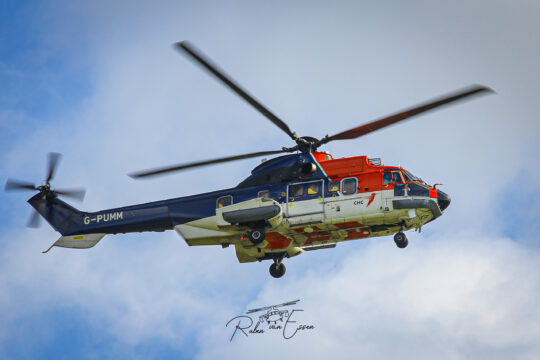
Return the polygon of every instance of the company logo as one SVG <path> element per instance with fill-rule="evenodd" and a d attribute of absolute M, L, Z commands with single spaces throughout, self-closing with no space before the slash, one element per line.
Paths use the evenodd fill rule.
<path fill-rule="evenodd" d="M 354 201 L 354 205 L 364 205 L 367 200 L 367 204 L 366 207 L 369 207 L 373 202 L 376 196 L 376 193 L 372 193 L 371 195 L 366 197 L 362 197 L 361 200 L 358 200 Z"/>
<path fill-rule="evenodd" d="M 281 332 L 284 339 L 290 339 L 296 335 L 299 331 L 314 330 L 314 325 L 308 324 L 304 324 L 299 322 L 302 317 L 303 309 L 293 308 L 295 309 L 285 309 L 284 307 L 296 305 L 301 300 L 295 300 L 289 302 L 248 310 L 245 315 L 236 316 L 227 322 L 226 327 L 234 328 L 230 341 L 231 342 L 237 334 L 243 334 L 247 337 L 254 334 L 261 334 L 275 332 Z M 264 312 L 258 315 L 250 315 L 258 312 Z"/>

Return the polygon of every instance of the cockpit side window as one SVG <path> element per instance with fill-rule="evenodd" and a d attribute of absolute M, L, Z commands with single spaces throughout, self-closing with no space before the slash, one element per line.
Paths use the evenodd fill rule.
<path fill-rule="evenodd" d="M 399 171 L 387 171 L 383 173 L 383 184 L 393 184 L 391 183 L 398 184 L 403 183 L 401 176 Z"/>
<path fill-rule="evenodd" d="M 399 172 L 395 171 L 397 172 L 392 172 L 392 177 L 393 183 L 400 184 L 398 183 L 403 183 L 403 181 Z"/>

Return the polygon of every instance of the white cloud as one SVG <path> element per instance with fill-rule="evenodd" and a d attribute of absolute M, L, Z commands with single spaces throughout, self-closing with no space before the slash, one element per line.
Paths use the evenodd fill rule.
<path fill-rule="evenodd" d="M 267 284 L 258 297 L 246 309 L 301 298 L 302 302 L 292 307 L 306 310 L 295 320 L 317 326 L 312 332 L 298 333 L 292 340 L 284 340 L 280 334 L 269 333 L 246 338 L 241 334 L 228 343 L 232 329 L 225 329 L 219 322 L 212 327 L 213 336 L 203 347 L 200 358 L 212 358 L 220 352 L 227 354 L 223 358 L 251 358 L 257 350 L 260 358 L 291 357 L 326 358 L 330 357 L 379 359 L 400 357 L 406 359 L 438 357 L 444 359 L 474 357 L 506 358 L 510 356 L 520 358 L 533 358 L 538 355 L 540 337 L 539 314 L 535 310 L 535 300 L 540 294 L 540 279 L 537 270 L 540 254 L 506 238 L 490 238 L 483 234 L 469 231 L 460 231 L 451 236 L 424 239 L 414 243 L 404 251 L 399 250 L 389 241 L 371 240 L 365 248 L 352 251 L 333 272 L 308 270 L 307 274 Z M 203 331 L 204 339 L 211 338 Z"/>
<path fill-rule="evenodd" d="M 538 297 L 538 252 L 497 234 L 501 220 L 492 213 L 494 204 L 501 201 L 501 190 L 538 159 L 536 102 L 540 82 L 533 60 L 539 55 L 534 43 L 539 31 L 533 11 L 510 13 L 506 7 L 478 2 L 464 10 L 464 5 L 396 7 L 384 4 L 375 6 L 306 4 L 296 6 L 251 4 L 242 6 L 163 3 L 159 5 L 117 5 L 105 11 L 106 4 L 70 5 L 49 33 L 43 32 L 48 55 L 59 49 L 69 54 L 73 36 L 83 38 L 70 58 L 90 66 L 92 93 L 74 109 L 59 110 L 56 120 L 34 125 L 15 147 L 3 145 L 2 175 L 39 180 L 44 176 L 45 152 L 59 151 L 65 154 L 54 183 L 59 187 L 86 185 L 88 194 L 82 209 L 97 210 L 234 186 L 246 176 L 258 160 L 240 162 L 137 183 L 124 175 L 137 169 L 291 145 L 285 135 L 228 90 L 170 48 L 172 42 L 189 38 L 300 134 L 320 136 L 335 133 L 470 83 L 486 83 L 500 93 L 455 106 L 373 134 L 362 139 L 329 144 L 327 149 L 339 157 L 366 154 L 382 157 L 386 164 L 400 164 L 430 182 L 442 182 L 453 200 L 445 216 L 428 225 L 404 252 L 397 250 L 389 238 L 339 246 L 335 251 L 305 254 L 289 261 L 287 276 L 279 281 L 268 278 L 267 264 L 237 264 L 233 249 L 190 248 L 174 233 L 109 236 L 88 252 L 53 249 L 49 255 L 40 254 L 58 235 L 46 227 L 36 232 L 4 227 L 0 240 L 0 339 L 24 338 L 10 331 L 21 321 L 54 309 L 71 309 L 120 344 L 131 346 L 160 339 L 174 348 L 193 347 L 196 338 L 204 359 L 223 352 L 245 357 L 287 356 L 288 352 L 326 358 L 340 351 L 344 358 L 435 357 L 451 358 L 516 355 L 531 358 L 538 354 L 538 327 L 533 300 Z M 301 298 L 306 317 L 317 323 L 317 331 L 289 341 L 268 336 L 229 343 L 225 321 L 248 308 Z M 1 194 L 1 202 L 10 204 L 10 221 L 23 225 L 28 211 L 20 196 Z M 22 122 L 30 116 L 22 111 L 0 109 L 0 117 L 15 113 Z M 521 41 L 498 41 L 512 37 Z"/>

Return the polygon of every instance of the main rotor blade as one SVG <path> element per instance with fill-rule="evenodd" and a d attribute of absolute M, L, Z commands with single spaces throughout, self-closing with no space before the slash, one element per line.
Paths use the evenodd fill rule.
<path fill-rule="evenodd" d="M 297 137 L 290 129 L 287 124 L 280 119 L 257 100 L 245 91 L 229 77 L 225 75 L 223 71 L 219 69 L 216 65 L 212 64 L 208 57 L 197 51 L 193 45 L 186 41 L 175 43 L 177 49 L 184 51 L 205 68 L 251 105 L 293 139 L 296 141 Z"/>
<path fill-rule="evenodd" d="M 431 101 L 383 118 L 360 126 L 337 134 L 332 136 L 321 139 L 319 143 L 323 144 L 335 140 L 353 139 L 367 134 L 411 117 L 436 108 L 471 96 L 494 91 L 490 88 L 478 85 L 474 85 L 465 89 L 460 90 L 450 94 L 443 96 Z"/>
<path fill-rule="evenodd" d="M 268 155 L 272 155 L 292 151 L 291 149 L 281 149 L 283 150 L 267 151 L 259 152 L 228 157 L 213 159 L 202 161 L 177 165 L 166 167 L 153 169 L 129 174 L 130 177 L 135 178 L 140 178 L 162 174 L 186 169 L 191 168 L 232 161 Z"/>
<path fill-rule="evenodd" d="M 62 155 L 58 153 L 52 152 L 50 154 L 49 152 L 48 170 L 47 174 L 46 183 L 49 183 L 50 181 L 53 177 L 59 161 Z"/>
<path fill-rule="evenodd" d="M 77 188 L 75 189 L 69 189 L 59 190 L 55 189 L 54 192 L 59 195 L 72 198 L 80 201 L 84 200 L 86 190 L 82 188 Z"/>
<path fill-rule="evenodd" d="M 36 186 L 34 184 L 22 181 L 12 179 L 8 179 L 5 185 L 5 191 L 22 190 L 37 190 Z"/>

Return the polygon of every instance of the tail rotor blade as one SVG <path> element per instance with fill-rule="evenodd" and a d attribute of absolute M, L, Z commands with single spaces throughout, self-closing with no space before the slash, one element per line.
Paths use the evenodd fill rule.
<path fill-rule="evenodd" d="M 59 161 L 62 155 L 58 153 L 52 152 L 50 153 L 49 154 L 48 169 L 47 174 L 46 181 L 47 185 L 53 177 L 57 167 Z"/>
<path fill-rule="evenodd" d="M 79 188 L 56 190 L 51 190 L 50 182 L 53 178 L 62 155 L 58 153 L 52 152 L 48 154 L 47 174 L 45 184 L 38 186 L 28 182 L 12 179 L 7 179 L 5 186 L 5 191 L 24 190 L 36 191 L 38 192 L 31 200 L 35 200 L 36 197 L 39 197 L 39 213 L 36 211 L 33 212 L 27 224 L 28 227 L 33 228 L 39 227 L 41 214 L 48 219 L 49 219 L 53 211 L 54 200 L 53 200 L 56 195 L 60 195 L 83 201 L 85 194 L 85 189 Z"/>
<path fill-rule="evenodd" d="M 76 200 L 83 201 L 84 199 L 86 190 L 82 188 L 78 188 L 76 189 L 53 190 L 56 194 L 71 198 Z"/>
<path fill-rule="evenodd" d="M 33 211 L 33 212 L 27 224 L 27 227 L 34 228 L 38 228 L 40 225 L 40 215 L 37 211 Z"/>
<path fill-rule="evenodd" d="M 37 190 L 37 187 L 33 184 L 28 182 L 17 180 L 12 179 L 8 179 L 5 185 L 5 191 L 28 190 Z"/>

